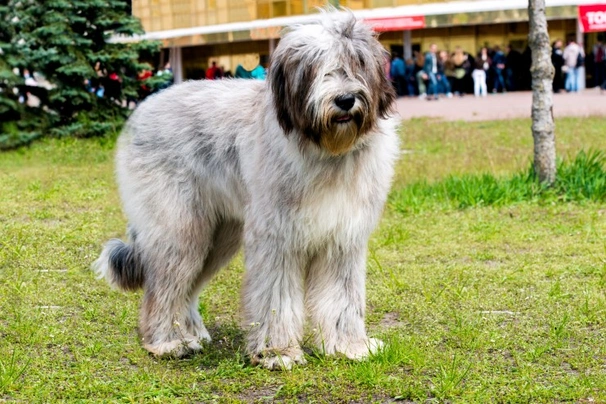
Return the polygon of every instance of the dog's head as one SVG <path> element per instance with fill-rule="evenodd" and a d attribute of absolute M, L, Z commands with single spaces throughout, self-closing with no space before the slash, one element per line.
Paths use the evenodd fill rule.
<path fill-rule="evenodd" d="M 279 124 L 287 134 L 296 131 L 306 140 L 311 141 L 334 155 L 340 155 L 352 150 L 360 139 L 375 127 L 378 119 L 387 117 L 392 110 L 395 97 L 394 89 L 384 73 L 384 68 L 388 55 L 370 28 L 357 20 L 352 13 L 327 12 L 321 15 L 317 23 L 293 27 L 281 40 L 272 56 L 268 79 Z"/>

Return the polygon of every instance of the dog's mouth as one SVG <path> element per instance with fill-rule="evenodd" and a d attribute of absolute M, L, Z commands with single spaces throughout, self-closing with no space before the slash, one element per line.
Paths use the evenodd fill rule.
<path fill-rule="evenodd" d="M 346 123 L 350 122 L 353 118 L 353 116 L 349 114 L 348 114 L 335 118 L 335 122 L 338 123 Z"/>

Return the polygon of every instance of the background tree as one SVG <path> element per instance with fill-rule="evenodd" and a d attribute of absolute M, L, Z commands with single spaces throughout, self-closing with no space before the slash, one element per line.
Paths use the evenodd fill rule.
<path fill-rule="evenodd" d="M 21 122 L 32 122 L 31 116 L 37 116 L 35 132 L 31 127 L 16 126 L 14 119 L 3 121 L 0 147 L 12 147 L 31 140 L 33 132 L 61 136 L 91 136 L 103 134 L 120 124 L 128 112 L 124 101 L 137 98 L 137 91 L 141 84 L 137 79 L 138 72 L 151 67 L 141 60 L 150 59 L 159 49 L 159 43 L 146 41 L 130 43 L 111 43 L 110 38 L 115 35 L 130 36 L 143 33 L 140 21 L 130 14 L 127 0 L 8 0 L 8 4 L 0 8 L 0 48 L 7 56 L 0 68 L 1 87 L 0 100 L 0 113 L 18 114 Z M 33 90 L 24 85 L 22 74 L 26 69 L 42 76 L 49 82 L 47 88 L 36 88 L 36 94 L 42 103 L 36 110 L 25 105 L 16 105 L 12 89 L 16 87 L 23 93 Z M 90 91 L 86 81 L 103 80 L 107 88 L 112 84 L 111 93 L 106 87 L 106 97 L 99 97 Z M 109 76 L 120 79 L 108 82 Z M 103 72 L 102 78 L 98 76 L 98 71 Z M 19 76 L 13 72 L 16 67 Z"/>
<path fill-rule="evenodd" d="M 13 91 L 23 85 L 24 81 L 22 77 L 14 73 L 12 67 L 18 63 L 19 57 L 17 52 L 13 43 L 13 39 L 15 35 L 14 24 L 12 23 L 8 5 L 0 5 L 0 144 L 9 144 L 9 136 L 5 133 L 18 133 L 26 128 L 22 127 L 24 122 L 32 123 L 32 119 L 22 120 L 24 116 L 25 112 L 24 106 L 19 103 L 17 94 Z M 29 135 L 30 141 L 35 135 L 32 127 L 23 132 Z M 23 137 L 28 137 L 24 133 Z"/>
<path fill-rule="evenodd" d="M 533 96 L 532 107 L 532 130 L 534 142 L 534 168 L 540 182 L 550 186 L 555 183 L 556 171 L 555 126 L 553 116 L 553 95 L 552 86 L 554 74 L 554 68 L 551 62 L 551 48 L 545 11 L 545 0 L 529 0 L 529 43 L 532 54 L 532 64 L 531 68 Z"/>

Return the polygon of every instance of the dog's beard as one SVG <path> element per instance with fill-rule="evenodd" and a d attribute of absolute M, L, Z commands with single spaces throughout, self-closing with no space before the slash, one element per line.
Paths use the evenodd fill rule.
<path fill-rule="evenodd" d="M 372 129 L 373 121 L 370 100 L 362 93 L 357 93 L 355 104 L 349 111 L 345 111 L 339 108 L 334 105 L 334 97 L 327 97 L 322 109 L 327 112 L 321 116 L 319 128 L 319 145 L 333 155 L 342 155 L 355 148 L 358 141 L 363 135 Z"/>
<path fill-rule="evenodd" d="M 355 114 L 340 114 L 332 118 L 323 131 L 320 137 L 320 145 L 330 153 L 334 155 L 341 155 L 346 153 L 354 147 L 361 134 L 360 130 L 364 121 L 361 114 L 357 113 Z"/>

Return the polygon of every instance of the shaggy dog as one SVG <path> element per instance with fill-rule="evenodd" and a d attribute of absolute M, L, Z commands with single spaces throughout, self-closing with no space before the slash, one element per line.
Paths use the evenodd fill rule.
<path fill-rule="evenodd" d="M 113 285 L 125 290 L 144 289 L 139 328 L 145 348 L 154 354 L 180 356 L 201 349 L 200 340 L 211 340 L 198 311 L 198 297 L 204 285 L 244 246 L 246 273 L 242 296 L 244 325 L 247 329 L 247 351 L 252 361 L 271 369 L 305 363 L 301 344 L 306 312 L 316 333 L 314 342 L 326 354 L 341 353 L 352 359 L 362 359 L 382 346 L 380 341 L 367 337 L 365 329 L 365 266 L 368 240 L 379 219 L 392 177 L 392 167 L 398 148 L 393 121 L 387 119 L 396 96 L 384 73 L 386 53 L 367 25 L 357 21 L 351 13 L 321 13 L 316 23 L 292 27 L 275 49 L 266 82 L 250 80 L 192 81 L 171 87 L 143 102 L 130 118 L 119 140 L 117 156 L 117 177 L 128 224 L 129 241 L 110 240 L 95 264 L 97 273 Z"/>

